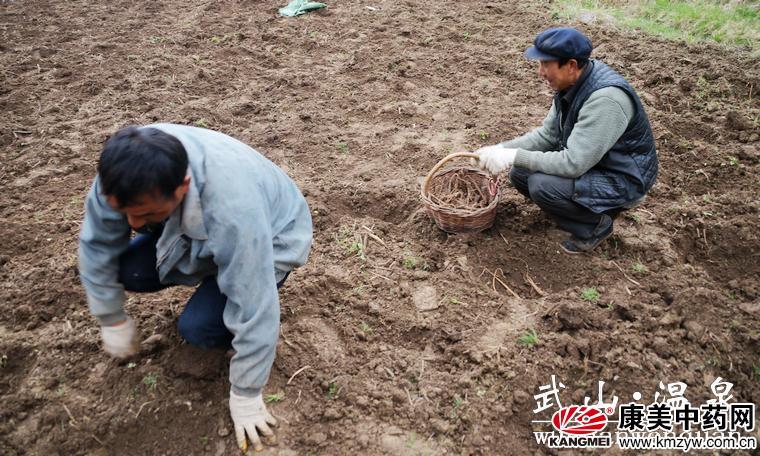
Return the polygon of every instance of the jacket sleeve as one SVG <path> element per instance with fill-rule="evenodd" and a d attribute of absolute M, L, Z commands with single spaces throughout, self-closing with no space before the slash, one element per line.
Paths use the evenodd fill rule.
<path fill-rule="evenodd" d="M 578 178 L 596 165 L 618 140 L 625 131 L 633 115 L 634 109 L 632 101 L 621 89 L 610 87 L 595 92 L 587 99 L 580 110 L 577 121 L 567 141 L 567 148 L 560 150 L 532 150 L 528 148 L 519 148 L 515 157 L 515 166 L 552 175 L 569 178 Z"/>
<path fill-rule="evenodd" d="M 274 360 L 279 331 L 280 312 L 278 291 L 276 285 L 270 212 L 264 202 L 265 198 L 228 196 L 226 208 L 237 208 L 236 215 L 217 218 L 218 211 L 211 212 L 207 225 L 209 229 L 209 247 L 214 257 L 214 261 L 218 268 L 217 281 L 220 290 L 227 298 L 223 318 L 225 325 L 234 336 L 232 343 L 235 353 L 230 364 L 230 381 L 233 389 L 238 395 L 253 396 L 259 394 L 266 383 Z M 229 214 L 229 210 L 220 211 Z"/>
<path fill-rule="evenodd" d="M 79 239 L 79 268 L 80 278 L 85 290 L 90 311 L 104 325 L 112 324 L 126 317 L 123 310 L 124 296 L 124 288 L 118 280 L 118 258 L 126 249 L 129 243 L 130 228 L 125 217 L 109 205 L 100 191 L 99 178 L 96 178 L 86 198 L 84 219 L 81 228 Z"/>
<path fill-rule="evenodd" d="M 504 148 L 513 148 L 538 151 L 553 150 L 558 147 L 558 143 L 557 138 L 559 137 L 556 126 L 556 112 L 553 103 L 551 108 L 544 120 L 541 126 L 517 138 L 500 143 Z"/>

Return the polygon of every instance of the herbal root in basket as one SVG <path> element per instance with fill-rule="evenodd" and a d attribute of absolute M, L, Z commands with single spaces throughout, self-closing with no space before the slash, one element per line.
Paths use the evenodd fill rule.
<path fill-rule="evenodd" d="M 488 207 L 490 200 L 487 184 L 484 184 L 483 176 L 464 169 L 449 172 L 435 178 L 430 187 L 429 196 L 434 203 L 444 207 L 455 209 L 478 209 Z"/>

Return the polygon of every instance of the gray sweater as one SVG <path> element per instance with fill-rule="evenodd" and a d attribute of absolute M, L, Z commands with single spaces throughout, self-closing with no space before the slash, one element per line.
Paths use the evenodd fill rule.
<path fill-rule="evenodd" d="M 514 166 L 553 175 L 570 178 L 576 178 L 584 174 L 599 162 L 625 131 L 634 114 L 634 105 L 626 93 L 617 87 L 606 87 L 592 93 L 581 108 L 578 119 L 567 141 L 567 148 L 559 150 L 559 134 L 556 124 L 557 112 L 553 104 L 541 126 L 517 138 L 501 143 L 505 148 L 517 148 Z"/>

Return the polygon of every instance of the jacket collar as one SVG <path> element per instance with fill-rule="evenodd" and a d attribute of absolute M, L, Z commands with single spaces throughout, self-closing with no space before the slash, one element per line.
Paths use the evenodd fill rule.
<path fill-rule="evenodd" d="M 207 230 L 203 221 L 203 214 L 200 195 L 196 184 L 196 180 L 191 168 L 188 166 L 188 174 L 191 178 L 188 190 L 181 206 L 181 223 L 180 228 L 182 232 L 191 238 L 199 240 L 208 240 Z"/>

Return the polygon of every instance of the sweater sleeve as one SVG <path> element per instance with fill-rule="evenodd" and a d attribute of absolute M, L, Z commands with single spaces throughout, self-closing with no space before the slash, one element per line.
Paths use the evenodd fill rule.
<path fill-rule="evenodd" d="M 209 214 L 207 225 L 209 229 L 209 243 L 218 271 L 216 279 L 220 290 L 227 298 L 222 320 L 233 335 L 232 345 L 235 352 L 230 365 L 230 380 L 233 390 L 239 395 L 252 396 L 259 394 L 266 383 L 274 360 L 279 331 L 279 301 L 274 264 L 271 225 L 272 216 L 264 198 L 230 192 L 223 203 L 219 194 L 214 201 L 219 210 Z M 228 208 L 237 208 L 238 216 Z"/>
<path fill-rule="evenodd" d="M 79 239 L 79 275 L 86 292 L 88 305 L 92 314 L 99 319 L 102 325 L 109 325 L 125 318 L 123 307 L 125 297 L 123 285 L 118 281 L 118 257 L 128 248 L 130 231 L 126 217 L 109 206 L 99 189 L 100 181 L 96 178 L 86 198 L 84 220 L 82 224 Z"/>
<path fill-rule="evenodd" d="M 544 120 L 541 126 L 517 138 L 500 143 L 504 148 L 513 148 L 538 151 L 553 150 L 558 147 L 557 139 L 559 136 L 556 126 L 556 111 L 553 103 L 551 108 Z"/>
<path fill-rule="evenodd" d="M 562 177 L 576 178 L 584 174 L 599 162 L 625 131 L 634 113 L 633 102 L 623 90 L 615 87 L 608 87 L 592 93 L 583 105 L 579 113 L 578 119 L 567 141 L 567 149 L 546 151 L 518 148 L 515 159 L 515 166 Z"/>

